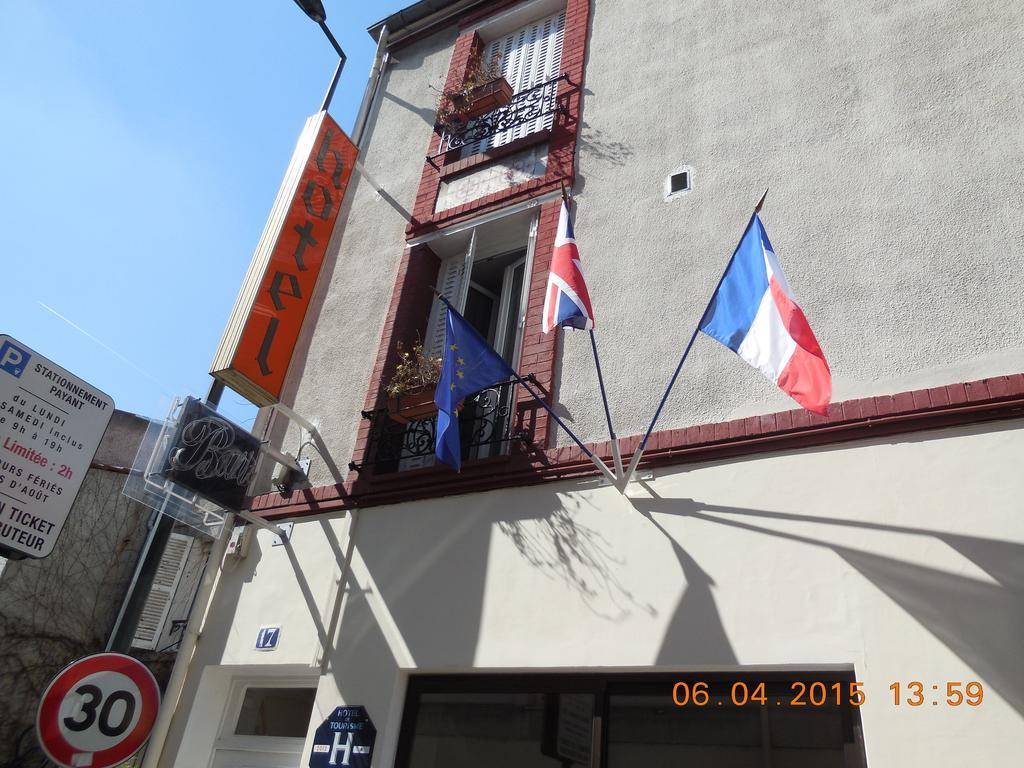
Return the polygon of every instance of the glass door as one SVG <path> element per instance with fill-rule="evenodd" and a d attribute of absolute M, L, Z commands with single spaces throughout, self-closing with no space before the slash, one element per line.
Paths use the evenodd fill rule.
<path fill-rule="evenodd" d="M 520 311 L 526 265 L 526 251 L 516 251 L 486 259 L 475 265 L 473 274 L 482 280 L 487 279 L 491 290 L 472 280 L 466 306 L 466 317 L 511 367 L 516 365 L 522 330 Z M 500 455 L 506 443 L 515 387 L 510 384 L 487 388 L 473 397 L 472 407 L 467 409 L 467 418 L 471 419 L 467 444 L 474 445 L 469 458 L 484 458 Z M 474 312 L 471 317 L 471 297 Z M 489 311 L 485 316 L 484 307 Z"/>

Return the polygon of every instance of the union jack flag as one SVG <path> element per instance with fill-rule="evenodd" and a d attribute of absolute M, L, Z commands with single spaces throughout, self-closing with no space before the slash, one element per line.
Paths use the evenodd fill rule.
<path fill-rule="evenodd" d="M 567 201 L 563 200 L 558 225 L 546 290 L 543 312 L 543 330 L 546 334 L 558 326 L 589 330 L 594 328 L 594 317 L 588 290 L 582 273 L 580 259 L 569 214 Z"/>

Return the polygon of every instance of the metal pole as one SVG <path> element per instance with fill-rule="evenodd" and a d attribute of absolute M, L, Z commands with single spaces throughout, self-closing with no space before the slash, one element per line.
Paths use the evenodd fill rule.
<path fill-rule="evenodd" d="M 589 333 L 598 379 L 600 391 L 606 416 L 615 468 L 617 478 L 623 477 L 623 470 L 617 437 L 614 430 L 606 393 L 601 366 L 599 359 L 595 336 L 592 328 Z"/>
<path fill-rule="evenodd" d="M 339 69 L 342 67 L 347 59 L 346 55 L 338 42 L 335 38 L 327 25 L 325 19 L 318 22 L 320 27 L 337 53 L 340 59 Z"/>
<path fill-rule="evenodd" d="M 214 379 L 211 383 L 206 399 L 206 404 L 215 410 L 217 410 L 222 395 L 225 389 L 224 383 L 218 379 Z"/>
<path fill-rule="evenodd" d="M 345 62 L 345 58 L 340 58 L 322 102 L 320 112 L 327 111 L 330 105 L 342 72 Z"/>
<path fill-rule="evenodd" d="M 518 383 L 522 385 L 567 434 L 613 485 L 617 483 L 617 478 L 602 460 L 586 447 L 580 440 L 565 424 L 532 387 L 516 373 L 512 373 Z"/>
<path fill-rule="evenodd" d="M 339 60 L 327 92 L 325 95 L 320 111 L 326 111 L 329 107 L 342 72 L 347 59 L 346 55 L 326 24 L 325 20 L 320 20 L 318 24 L 339 56 Z"/>
<path fill-rule="evenodd" d="M 269 531 L 283 540 L 287 540 L 288 536 L 287 532 L 275 524 L 267 521 L 257 515 L 250 510 L 243 510 L 237 513 L 237 516 L 259 528 Z"/>
<path fill-rule="evenodd" d="M 600 364 L 594 331 L 590 328 L 589 333 L 602 401 L 606 417 L 615 468 L 616 480 L 623 476 L 623 471 L 617 438 L 614 430 L 604 382 L 602 369 Z M 566 214 L 569 215 L 568 208 L 570 198 L 566 186 L 562 182 L 561 191 L 563 204 L 566 208 Z"/>
<path fill-rule="evenodd" d="M 234 524 L 234 514 L 229 512 L 224 518 L 222 532 L 211 549 L 208 566 L 205 570 L 176 656 L 175 661 L 147 747 L 142 768 L 157 768 L 185 681 L 198 640 L 201 627 L 210 602 Z"/>
<path fill-rule="evenodd" d="M 685 350 L 663 395 L 645 435 L 634 454 L 626 474 L 624 485 L 628 485 L 639 463 L 647 443 L 662 410 L 685 362 L 700 329 L 700 323 L 706 314 L 734 259 L 739 246 L 760 210 L 768 193 L 767 188 L 756 205 L 739 241 L 708 300 L 706 307 L 686 346 Z"/>

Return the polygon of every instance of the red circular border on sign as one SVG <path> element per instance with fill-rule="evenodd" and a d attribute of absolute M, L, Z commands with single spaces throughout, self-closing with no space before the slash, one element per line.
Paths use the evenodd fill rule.
<path fill-rule="evenodd" d="M 108 671 L 124 674 L 136 684 L 142 697 L 140 715 L 136 726 L 118 744 L 93 754 L 92 768 L 111 768 L 131 757 L 148 739 L 159 710 L 160 694 L 155 678 L 147 667 L 132 657 L 114 653 L 100 653 L 77 660 L 60 672 L 48 685 L 41 699 L 36 720 L 36 727 L 39 741 L 48 758 L 61 765 L 70 768 L 72 756 L 79 752 L 64 737 L 59 728 L 59 714 L 60 706 L 66 695 L 84 678 L 94 673 Z"/>

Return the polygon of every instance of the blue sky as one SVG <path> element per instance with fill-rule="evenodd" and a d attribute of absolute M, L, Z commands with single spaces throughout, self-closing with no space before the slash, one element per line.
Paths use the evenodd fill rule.
<path fill-rule="evenodd" d="M 112 396 L 118 408 L 154 417 L 163 416 L 175 394 L 206 394 L 210 361 L 303 123 L 318 107 L 337 58 L 319 29 L 289 0 L 139 2 L 135 0 L 23 0 L 4 4 L 0 19 L 0 268 L 3 288 L 0 328 Z M 411 2 L 325 0 L 329 25 L 349 57 L 330 112 L 349 131 L 363 93 L 375 46 L 365 27 Z M 221 409 L 241 421 L 250 423 L 254 410 L 228 390 Z"/>

